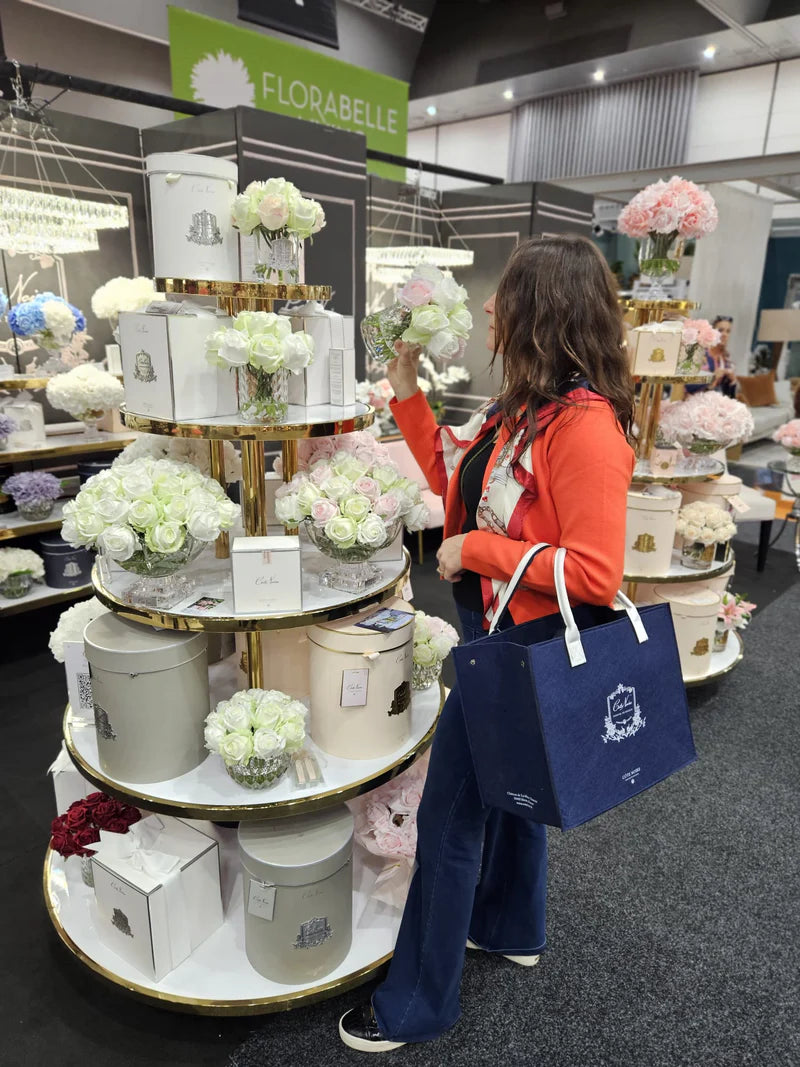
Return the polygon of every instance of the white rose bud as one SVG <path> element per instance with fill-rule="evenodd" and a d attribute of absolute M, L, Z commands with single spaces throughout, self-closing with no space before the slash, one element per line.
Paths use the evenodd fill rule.
<path fill-rule="evenodd" d="M 148 496 L 152 490 L 152 477 L 143 469 L 136 469 L 129 471 L 123 469 L 120 475 L 120 480 L 125 492 L 129 497 L 138 498 Z"/>
<path fill-rule="evenodd" d="M 249 360 L 253 366 L 268 373 L 274 373 L 284 365 L 283 344 L 279 338 L 268 334 L 255 337 L 249 344 Z"/>
<path fill-rule="evenodd" d="M 284 723 L 280 733 L 284 739 L 286 751 L 291 752 L 299 751 L 305 740 L 306 735 L 305 724 L 302 719 L 293 719 Z"/>
<path fill-rule="evenodd" d="M 110 526 L 99 536 L 98 545 L 108 556 L 119 562 L 123 562 L 129 559 L 139 547 L 138 538 L 128 526 Z"/>
<path fill-rule="evenodd" d="M 226 734 L 226 730 L 216 713 L 213 713 L 207 718 L 204 732 L 205 747 L 210 751 L 218 754 L 220 750 L 220 745 Z"/>
<path fill-rule="evenodd" d="M 249 759 L 253 754 L 253 746 L 252 735 L 248 733 L 229 733 L 220 741 L 219 752 L 225 762 L 232 765 Z"/>
<path fill-rule="evenodd" d="M 164 503 L 164 515 L 167 519 L 178 522 L 185 522 L 189 511 L 189 504 L 187 498 L 183 495 L 179 494 L 172 497 Z"/>
<path fill-rule="evenodd" d="M 360 525 L 357 532 L 357 539 L 360 544 L 377 549 L 384 545 L 387 539 L 387 531 L 383 520 L 377 515 L 373 513 L 367 516 Z"/>
<path fill-rule="evenodd" d="M 305 516 L 303 511 L 299 505 L 298 494 L 287 494 L 275 500 L 275 510 L 278 521 L 287 526 L 296 526 L 302 521 Z"/>
<path fill-rule="evenodd" d="M 283 712 L 283 705 L 270 696 L 265 695 L 259 701 L 253 714 L 253 724 L 257 727 L 272 730 L 276 729 L 281 720 Z"/>
<path fill-rule="evenodd" d="M 305 481 L 296 495 L 297 505 L 302 512 L 304 516 L 310 515 L 314 501 L 322 497 L 321 491 L 310 481 Z"/>
<path fill-rule="evenodd" d="M 339 548 L 350 548 L 356 543 L 357 535 L 357 524 L 351 519 L 346 516 L 336 516 L 325 523 L 324 534 Z"/>
<path fill-rule="evenodd" d="M 451 641 L 445 636 L 440 633 L 431 637 L 430 644 L 439 659 L 443 659 L 449 654 L 452 647 Z"/>
<path fill-rule="evenodd" d="M 325 480 L 320 487 L 324 495 L 337 502 L 347 495 L 352 493 L 352 484 L 347 478 L 337 475 L 333 475 Z"/>
<path fill-rule="evenodd" d="M 343 499 L 340 504 L 341 512 L 358 523 L 362 523 L 371 512 L 372 508 L 371 503 L 367 497 L 360 494 L 355 494 Z"/>
<path fill-rule="evenodd" d="M 182 546 L 185 540 L 186 531 L 181 524 L 171 521 L 157 522 L 145 532 L 145 543 L 151 551 L 166 554 L 178 551 Z"/>
<path fill-rule="evenodd" d="M 91 541 L 95 539 L 103 532 L 107 525 L 104 519 L 94 510 L 80 510 L 75 513 L 73 517 L 79 532 L 87 541 Z"/>
<path fill-rule="evenodd" d="M 107 497 L 102 499 L 95 505 L 95 509 L 98 515 L 108 524 L 115 524 L 124 520 L 127 514 L 129 506 L 127 501 L 118 499 L 114 497 Z"/>
<path fill-rule="evenodd" d="M 273 730 L 266 728 L 258 728 L 253 735 L 253 749 L 254 755 L 260 758 L 266 758 L 283 751 L 285 747 L 285 742 L 283 737 Z"/>
<path fill-rule="evenodd" d="M 249 701 L 233 699 L 219 706 L 220 719 L 226 730 L 231 732 L 240 733 L 249 731 L 252 724 L 252 718 Z"/>
<path fill-rule="evenodd" d="M 128 523 L 135 528 L 142 530 L 147 529 L 157 522 L 159 516 L 156 506 L 152 501 L 140 499 L 133 501 L 129 508 L 127 518 Z"/>
<path fill-rule="evenodd" d="M 298 374 L 304 369 L 313 363 L 314 357 L 314 342 L 312 336 L 302 331 L 290 333 L 282 340 L 283 356 L 283 365 L 294 374 Z"/>
<path fill-rule="evenodd" d="M 425 503 L 417 503 L 407 512 L 403 516 L 403 523 L 410 532 L 414 532 L 425 529 L 430 517 L 429 509 Z"/>
<path fill-rule="evenodd" d="M 186 526 L 190 535 L 198 541 L 209 542 L 215 540 L 220 531 L 219 510 L 215 508 L 197 509 L 191 511 L 186 521 Z"/>
<path fill-rule="evenodd" d="M 413 659 L 416 664 L 422 667 L 428 667 L 437 662 L 437 655 L 434 649 L 430 643 L 426 642 L 414 645 Z"/>

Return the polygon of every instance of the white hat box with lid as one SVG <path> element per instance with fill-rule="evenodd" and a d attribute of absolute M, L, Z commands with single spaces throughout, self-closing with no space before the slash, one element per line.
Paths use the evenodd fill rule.
<path fill-rule="evenodd" d="M 728 473 L 724 473 L 717 478 L 706 482 L 688 483 L 682 487 L 681 491 L 684 505 L 699 501 L 719 506 L 730 513 L 735 521 L 739 515 L 743 515 L 749 509 L 740 498 L 739 494 L 742 487 L 742 479 Z"/>
<path fill-rule="evenodd" d="M 202 634 L 176 633 L 139 625 L 107 612 L 89 623 L 84 632 L 84 642 L 91 675 L 99 760 L 102 771 L 116 780 L 140 784 L 170 780 L 196 768 L 208 756 L 204 746 L 204 721 L 210 710 L 206 636 Z"/>
<path fill-rule="evenodd" d="M 301 815 L 292 818 L 240 823 L 238 833 L 239 853 L 242 865 L 245 919 L 245 943 L 247 956 L 254 969 L 270 980 L 293 984 L 305 983 L 326 976 L 344 960 L 351 948 L 353 900 L 353 816 L 344 805 L 323 812 Z"/>
<path fill-rule="evenodd" d="M 406 743 L 410 735 L 411 682 L 413 656 L 413 609 L 405 602 L 398 599 L 383 604 L 383 610 L 407 612 L 411 615 L 399 628 L 381 632 L 358 626 L 379 610 L 374 605 L 348 618 L 309 627 L 311 699 L 311 736 L 319 747 L 330 754 L 349 759 L 370 759 L 390 754 Z"/>
<path fill-rule="evenodd" d="M 659 485 L 646 486 L 634 485 L 627 495 L 627 511 L 624 568 L 626 574 L 639 574 L 651 576 L 666 576 L 670 569 L 678 513 L 681 503 L 681 493 Z"/>
<path fill-rule="evenodd" d="M 156 153 L 144 157 L 149 184 L 155 277 L 239 281 L 239 249 L 238 234 L 231 224 L 233 203 L 238 191 L 238 168 L 235 162 L 211 156 L 189 153 Z"/>
<path fill-rule="evenodd" d="M 674 586 L 661 586 L 655 591 L 656 602 L 665 602 L 670 605 L 679 651 L 682 672 L 685 680 L 692 680 L 704 677 L 710 669 L 716 623 L 721 597 L 713 590 L 700 588 L 689 592 Z"/>

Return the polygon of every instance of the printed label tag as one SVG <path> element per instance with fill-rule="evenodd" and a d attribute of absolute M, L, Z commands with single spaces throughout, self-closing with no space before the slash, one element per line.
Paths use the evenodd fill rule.
<path fill-rule="evenodd" d="M 340 707 L 362 707 L 367 704 L 368 694 L 369 667 L 364 669 L 350 669 L 342 671 L 342 683 Z"/>
<path fill-rule="evenodd" d="M 743 514 L 750 510 L 750 506 L 739 496 L 733 496 L 726 499 L 736 513 Z"/>
<path fill-rule="evenodd" d="M 251 878 L 249 883 L 248 906 L 248 913 L 266 920 L 272 921 L 274 913 L 276 894 L 276 887 L 261 882 Z"/>

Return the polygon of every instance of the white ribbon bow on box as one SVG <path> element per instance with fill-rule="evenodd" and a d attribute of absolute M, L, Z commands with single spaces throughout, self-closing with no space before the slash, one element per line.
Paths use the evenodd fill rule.
<path fill-rule="evenodd" d="M 104 865 L 124 877 L 127 868 L 132 872 L 141 872 L 161 884 L 166 909 L 165 924 L 171 959 L 171 967 L 176 966 L 191 953 L 191 942 L 186 894 L 181 879 L 181 857 L 153 847 L 164 832 L 164 823 L 158 816 L 152 815 L 132 825 L 127 833 L 123 834 L 100 830 L 100 841 L 87 846 Z"/>
<path fill-rule="evenodd" d="M 672 320 L 658 322 L 650 322 L 635 328 L 635 332 L 640 333 L 677 333 L 682 334 L 683 329 L 683 325 L 680 321 Z"/>

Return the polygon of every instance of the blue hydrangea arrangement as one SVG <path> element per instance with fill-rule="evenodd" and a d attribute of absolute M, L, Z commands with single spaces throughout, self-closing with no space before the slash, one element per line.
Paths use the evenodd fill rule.
<path fill-rule="evenodd" d="M 86 328 L 86 319 L 82 312 L 62 298 L 50 292 L 38 294 L 30 300 L 14 305 L 8 312 L 8 323 L 13 333 L 21 337 L 32 338 L 42 347 L 48 350 L 57 351 L 65 347 L 76 332 L 83 332 Z"/>

